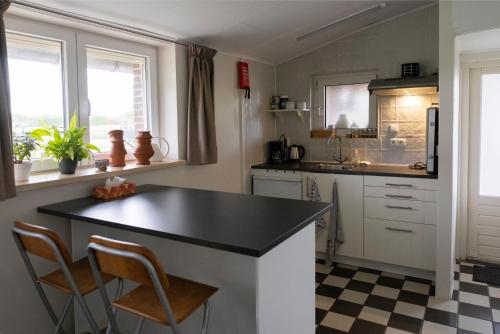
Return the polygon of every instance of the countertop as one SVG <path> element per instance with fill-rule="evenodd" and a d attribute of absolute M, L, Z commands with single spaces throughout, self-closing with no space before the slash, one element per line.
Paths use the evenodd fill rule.
<path fill-rule="evenodd" d="M 260 257 L 305 227 L 326 212 L 332 204 L 296 200 L 255 196 L 231 193 L 153 185 L 145 185 L 137 187 L 137 194 L 127 197 L 110 201 L 104 201 L 87 197 L 39 207 L 37 212 L 160 237 L 256 257 Z"/>
<path fill-rule="evenodd" d="M 344 174 L 359 175 L 387 176 L 396 177 L 425 178 L 435 179 L 439 176 L 436 174 L 429 174 L 424 170 L 419 170 L 411 169 L 406 166 L 398 165 L 373 165 L 366 167 L 355 167 L 351 170 L 339 170 L 323 169 L 317 168 L 318 162 L 291 162 L 287 163 L 265 163 L 252 166 L 253 169 L 285 170 L 290 171 L 301 171 L 319 173 Z"/>

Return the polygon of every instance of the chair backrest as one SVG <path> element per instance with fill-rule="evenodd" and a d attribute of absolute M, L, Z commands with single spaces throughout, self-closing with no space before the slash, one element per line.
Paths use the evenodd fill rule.
<path fill-rule="evenodd" d="M 55 232 L 47 228 L 18 221 L 15 221 L 13 233 L 17 234 L 22 246 L 26 252 L 33 254 L 53 262 L 59 262 L 56 254 L 51 246 L 43 237 L 46 237 L 54 243 L 57 249 L 61 254 L 67 266 L 72 263 L 72 258 L 68 250 L 58 234 Z M 22 232 L 27 232 L 26 234 Z"/>
<path fill-rule="evenodd" d="M 146 266 L 139 260 L 129 255 L 136 254 L 143 257 L 151 264 L 159 279 L 160 283 L 165 291 L 169 285 L 165 272 L 153 252 L 147 248 L 140 245 L 107 238 L 94 235 L 89 238 L 89 248 L 95 256 L 98 268 L 101 272 L 150 286 L 154 286 L 151 276 Z M 91 244 L 102 246 L 97 249 Z"/>

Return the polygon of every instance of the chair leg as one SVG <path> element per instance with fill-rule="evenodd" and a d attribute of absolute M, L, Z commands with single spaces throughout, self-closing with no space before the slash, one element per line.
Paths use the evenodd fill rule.
<path fill-rule="evenodd" d="M 201 334 L 207 334 L 210 311 L 210 305 L 208 301 L 204 304 L 204 309 L 203 320 L 202 325 Z"/>
<path fill-rule="evenodd" d="M 53 323 L 57 326 L 59 320 L 50 303 L 49 302 L 47 297 L 39 281 L 35 271 L 31 262 L 21 243 L 21 242 L 17 234 L 13 233 L 14 239 L 17 246 L 19 250 L 24 263 L 28 271 L 30 276 L 39 296 L 43 303 Z M 59 331 L 60 334 L 66 334 L 62 328 Z"/>
<path fill-rule="evenodd" d="M 115 295 L 113 299 L 114 300 L 118 299 L 121 295 L 123 290 L 124 283 L 123 285 L 123 280 L 122 278 L 118 278 L 117 289 L 115 293 Z M 111 323 L 112 322 L 108 321 L 106 332 L 106 334 L 111 334 L 112 332 L 112 328 Z M 115 317 L 116 316 L 117 310 L 114 306 L 112 309 L 112 312 Z"/>
<path fill-rule="evenodd" d="M 143 317 L 140 318 L 134 333 L 136 334 L 140 334 L 145 318 Z"/>
<path fill-rule="evenodd" d="M 59 318 L 59 320 L 54 331 L 54 334 L 60 333 L 59 332 L 60 330 L 66 317 L 71 305 L 73 302 L 73 296 L 69 296 L 68 300 L 67 301 Z"/>
<path fill-rule="evenodd" d="M 88 307 L 88 306 L 84 299 L 82 295 L 79 292 L 75 294 L 76 299 L 80 306 L 94 334 L 100 334 L 100 330 L 91 312 Z"/>

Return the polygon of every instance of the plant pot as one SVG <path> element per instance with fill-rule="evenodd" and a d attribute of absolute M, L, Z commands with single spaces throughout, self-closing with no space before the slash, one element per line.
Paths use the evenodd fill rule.
<path fill-rule="evenodd" d="M 15 163 L 14 166 L 14 170 L 15 180 L 16 182 L 27 181 L 29 178 L 31 171 L 32 167 L 32 163 L 27 161 L 25 162 L 20 163 L 22 164 Z"/>
<path fill-rule="evenodd" d="M 72 160 L 68 158 L 63 158 L 59 163 L 59 169 L 61 174 L 68 174 L 66 175 L 74 174 L 76 170 L 78 162 L 78 160 Z"/>

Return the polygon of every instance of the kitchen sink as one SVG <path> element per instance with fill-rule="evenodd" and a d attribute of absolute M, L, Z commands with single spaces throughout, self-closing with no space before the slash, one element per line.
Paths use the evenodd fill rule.
<path fill-rule="evenodd" d="M 313 166 L 313 168 L 317 169 L 328 170 L 350 171 L 353 169 L 353 165 L 351 164 L 330 163 L 318 163 Z"/>

